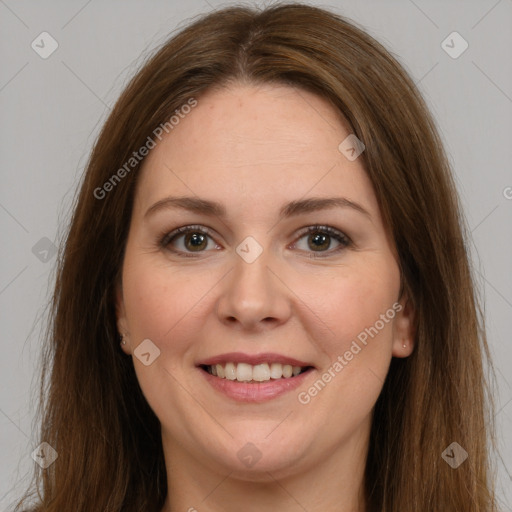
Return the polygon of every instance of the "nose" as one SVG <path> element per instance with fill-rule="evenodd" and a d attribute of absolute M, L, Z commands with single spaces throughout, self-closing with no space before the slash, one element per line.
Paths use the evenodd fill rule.
<path fill-rule="evenodd" d="M 260 331 L 280 325 L 287 321 L 291 313 L 291 293 L 284 283 L 285 281 L 279 271 L 279 266 L 268 250 L 264 250 L 255 261 L 250 263 L 235 253 L 234 258 L 234 267 L 223 283 L 216 310 L 220 321 L 225 324 L 243 330 Z"/>

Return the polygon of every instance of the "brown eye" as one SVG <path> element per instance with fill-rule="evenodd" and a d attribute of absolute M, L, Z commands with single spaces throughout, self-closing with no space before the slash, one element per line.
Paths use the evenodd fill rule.
<path fill-rule="evenodd" d="M 192 233 L 185 234 L 184 243 L 185 247 L 193 251 L 199 251 L 203 249 L 207 246 L 207 238 L 205 234 L 194 232 Z"/>
<path fill-rule="evenodd" d="M 207 252 L 210 240 L 214 245 L 210 249 L 220 249 L 210 234 L 210 230 L 201 226 L 183 226 L 165 235 L 160 241 L 160 246 L 172 252 L 182 256 L 191 256 L 195 253 Z M 325 256 L 333 255 L 351 245 L 351 240 L 341 232 L 329 226 L 309 226 L 306 231 L 298 240 L 307 239 L 306 247 L 301 247 L 298 241 L 293 245 L 300 250 L 309 253 L 309 257 L 325 257 L 318 254 L 325 253 Z M 338 244 L 331 250 L 333 243 Z"/>
<path fill-rule="evenodd" d="M 295 245 L 299 249 L 310 253 L 310 256 L 315 257 L 324 257 L 322 256 L 316 256 L 315 253 L 326 253 L 327 256 L 337 253 L 352 244 L 349 238 L 341 232 L 328 226 L 311 226 L 307 228 L 306 232 L 298 240 L 307 239 L 306 247 L 300 247 L 297 241 Z M 330 250 L 334 242 L 336 245 L 334 249 Z"/>
<path fill-rule="evenodd" d="M 320 233 L 316 233 L 318 234 L 308 235 L 308 245 L 312 250 L 319 249 L 323 250 L 329 248 L 331 239 L 329 235 L 327 235 Z"/>
<path fill-rule="evenodd" d="M 214 247 L 217 247 L 207 229 L 200 226 L 186 226 L 177 229 L 167 234 L 161 239 L 160 244 L 163 247 L 177 254 L 188 256 L 191 253 L 199 253 L 204 252 L 207 250 L 209 242 L 211 241 Z"/>

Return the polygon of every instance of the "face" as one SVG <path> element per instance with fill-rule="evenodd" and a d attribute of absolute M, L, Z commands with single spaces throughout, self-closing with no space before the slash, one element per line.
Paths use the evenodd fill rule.
<path fill-rule="evenodd" d="M 268 471 L 277 476 L 293 475 L 354 453 L 363 453 L 370 431 L 371 414 L 386 377 L 391 357 L 406 357 L 412 352 L 412 312 L 404 296 L 399 300 L 400 276 L 393 242 L 387 234 L 370 181 L 360 158 L 350 159 L 339 147 L 350 133 L 332 107 L 318 96 L 284 86 L 233 85 L 229 88 L 209 92 L 198 98 L 198 103 L 147 156 L 137 186 L 117 303 L 118 329 L 127 336 L 123 350 L 132 356 L 141 389 L 161 423 L 164 448 L 181 465 L 198 463 L 215 471 L 233 472 L 242 478 L 258 479 Z"/>

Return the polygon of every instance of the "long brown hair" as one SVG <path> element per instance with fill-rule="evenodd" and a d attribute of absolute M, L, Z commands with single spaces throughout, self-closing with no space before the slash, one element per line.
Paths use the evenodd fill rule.
<path fill-rule="evenodd" d="M 339 111 L 366 148 L 361 157 L 372 183 L 385 221 L 395 239 L 404 285 L 416 309 L 415 351 L 408 359 L 394 359 L 375 407 L 365 477 L 368 512 L 430 512 L 434 510 L 487 512 L 497 510 L 487 440 L 494 441 L 493 402 L 483 365 L 489 358 L 484 327 L 468 259 L 468 236 L 448 161 L 434 122 L 418 90 L 394 56 L 355 23 L 326 10 L 300 4 L 278 4 L 262 10 L 234 6 L 202 16 L 165 43 L 144 65 L 121 95 L 97 139 L 75 204 L 71 224 L 61 251 L 43 362 L 40 400 L 42 415 L 40 441 L 49 443 L 58 453 L 58 459 L 45 471 L 36 466 L 35 489 L 39 502 L 36 512 L 161 510 L 168 490 L 159 422 L 147 403 L 138 384 L 131 359 L 119 350 L 113 294 L 119 278 L 140 162 L 126 172 L 103 194 L 98 192 L 169 117 L 192 98 L 200 101 L 201 92 L 233 82 L 286 84 L 318 94 Z M 467 460 L 454 470 L 440 455 L 455 441 L 469 454 Z"/>

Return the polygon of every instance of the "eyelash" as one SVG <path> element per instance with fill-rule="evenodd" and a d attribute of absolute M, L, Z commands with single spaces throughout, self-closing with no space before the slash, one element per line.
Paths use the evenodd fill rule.
<path fill-rule="evenodd" d="M 168 248 L 169 244 L 174 241 L 181 235 L 189 233 L 200 233 L 208 236 L 213 239 L 212 232 L 207 228 L 197 225 L 179 227 L 169 233 L 165 232 L 158 237 L 158 242 L 159 246 L 172 252 L 181 257 L 190 258 L 195 258 L 200 253 L 206 251 L 198 251 L 197 255 L 193 253 L 185 253 Z M 307 227 L 305 231 L 303 230 L 297 240 L 298 240 L 311 233 L 323 233 L 328 235 L 338 241 L 341 245 L 336 249 L 329 251 L 318 251 L 319 253 L 326 252 L 328 256 L 319 256 L 315 254 L 316 250 L 311 252 L 313 258 L 325 258 L 341 251 L 352 245 L 350 238 L 341 232 L 329 226 L 314 225 Z"/>
<path fill-rule="evenodd" d="M 337 253 L 352 245 L 350 238 L 338 230 L 329 226 L 323 225 L 312 225 L 303 230 L 297 240 L 298 241 L 306 235 L 313 233 L 323 233 L 328 235 L 336 240 L 340 243 L 339 247 L 333 250 L 327 251 L 311 251 L 312 258 L 324 258 Z M 191 253 L 185 253 L 173 249 L 169 249 L 169 244 L 174 241 L 181 235 L 189 233 L 201 233 L 213 239 L 212 230 L 199 225 L 188 225 L 176 229 L 171 232 L 165 232 L 158 237 L 158 244 L 161 248 L 166 249 L 176 254 L 181 257 L 197 257 L 200 253 L 206 251 L 198 251 L 197 254 Z M 327 256 L 320 256 L 315 254 L 316 252 L 321 253 L 327 253 Z"/>

